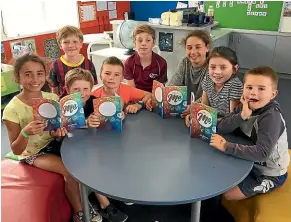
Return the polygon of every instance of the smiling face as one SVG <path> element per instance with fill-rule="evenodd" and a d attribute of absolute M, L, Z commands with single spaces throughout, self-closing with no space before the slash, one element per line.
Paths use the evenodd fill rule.
<path fill-rule="evenodd" d="M 246 99 L 249 103 L 249 105 L 250 109 L 255 110 L 263 107 L 273 99 L 276 97 L 278 92 L 274 86 L 271 78 L 266 76 L 260 75 L 252 75 L 250 72 L 245 78 L 244 84 L 243 95 L 244 99 Z"/>
<path fill-rule="evenodd" d="M 232 75 L 236 72 L 235 68 L 230 62 L 230 61 L 222 57 L 214 57 L 209 60 L 209 75 L 213 82 L 217 85 L 223 85 L 226 81 L 230 79 Z"/>
<path fill-rule="evenodd" d="M 119 87 L 119 86 L 123 79 L 123 68 L 119 65 L 104 64 L 102 68 L 101 77 L 102 80 L 105 87 L 106 87 L 109 89 L 113 89 L 117 90 Z"/>
<path fill-rule="evenodd" d="M 64 38 L 60 41 L 60 47 L 68 57 L 74 57 L 78 55 L 79 55 L 80 51 L 82 47 L 82 42 L 79 37 L 78 37 L 74 35 L 71 35 Z"/>
<path fill-rule="evenodd" d="M 190 60 L 194 67 L 200 67 L 204 65 L 206 61 L 206 54 L 209 50 L 208 46 L 207 46 L 203 40 L 195 36 L 191 36 L 193 37 L 189 37 L 186 42 L 186 55 L 189 60 Z"/>
<path fill-rule="evenodd" d="M 20 68 L 19 73 L 19 81 L 20 85 L 22 85 L 24 90 L 28 92 L 40 92 L 45 83 L 46 79 L 46 75 L 45 70 L 42 64 L 38 63 L 39 62 L 28 61 Z"/>
<path fill-rule="evenodd" d="M 152 50 L 154 46 L 155 43 L 153 38 L 151 34 L 144 32 L 143 33 L 137 34 L 135 37 L 135 44 L 136 50 L 140 56 L 146 56 L 152 54 Z"/>

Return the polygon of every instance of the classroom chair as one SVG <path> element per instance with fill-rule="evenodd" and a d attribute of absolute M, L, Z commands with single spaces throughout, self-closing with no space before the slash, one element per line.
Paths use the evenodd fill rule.
<path fill-rule="evenodd" d="M 279 188 L 269 193 L 255 196 L 244 200 L 238 201 L 228 201 L 222 198 L 222 203 L 225 208 L 229 211 L 234 218 L 236 222 L 291 222 L 291 164 L 289 164 L 288 171 L 288 177 L 286 182 Z M 291 150 L 289 150 L 289 154 L 291 155 Z"/>
<path fill-rule="evenodd" d="M 5 159 L 1 161 L 2 180 L 1 187 L 1 192 L 2 196 L 1 201 L 1 221 L 6 222 L 68 222 L 72 216 L 72 211 L 64 192 L 64 180 L 61 175 L 36 168 L 12 159 Z"/>

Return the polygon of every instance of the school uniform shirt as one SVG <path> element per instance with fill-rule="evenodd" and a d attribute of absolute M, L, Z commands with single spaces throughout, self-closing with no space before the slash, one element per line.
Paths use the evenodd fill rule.
<path fill-rule="evenodd" d="M 147 93 L 146 91 L 138 89 L 134 87 L 127 84 L 121 83 L 118 90 L 117 90 L 116 94 L 118 94 L 121 98 L 124 104 L 127 104 L 131 102 L 137 102 L 143 99 L 143 98 Z M 91 93 L 91 95 L 92 95 L 99 98 L 102 97 L 104 97 L 104 86 L 101 86 Z"/>
<path fill-rule="evenodd" d="M 136 88 L 141 89 L 145 91 L 152 92 L 153 80 L 156 80 L 162 83 L 166 83 L 167 81 L 167 65 L 166 60 L 157 54 L 153 52 L 152 53 L 152 60 L 150 65 L 143 69 L 138 53 L 136 53 L 128 58 L 125 63 L 125 79 L 130 80 L 134 80 Z"/>
<path fill-rule="evenodd" d="M 202 92 L 202 86 L 201 84 L 205 76 L 208 72 L 208 68 L 206 64 L 204 66 L 200 67 L 194 67 L 191 62 L 187 57 L 184 57 L 180 62 L 177 68 L 170 81 L 169 80 L 169 85 L 183 86 L 187 86 L 187 94 L 188 103 L 190 103 L 191 97 L 191 92 L 193 92 L 195 96 L 195 99 L 199 101 L 201 100 Z"/>
<path fill-rule="evenodd" d="M 67 62 L 62 55 L 60 58 L 54 61 L 51 67 L 49 74 L 50 86 L 53 87 L 58 87 L 60 94 L 60 98 L 64 97 L 67 93 L 65 87 L 65 76 L 67 72 L 75 68 L 81 68 L 90 71 L 94 79 L 94 84 L 97 84 L 98 82 L 95 68 L 92 62 L 88 59 L 83 56 L 79 62 L 75 64 Z"/>
<path fill-rule="evenodd" d="M 216 91 L 214 82 L 213 82 L 210 77 L 208 73 L 202 82 L 202 88 L 205 93 L 206 93 L 208 100 L 210 106 L 217 109 L 218 111 L 218 115 L 223 117 L 225 115 L 230 113 L 230 101 L 233 100 L 240 100 L 243 90 L 243 85 L 241 81 L 240 81 L 238 77 L 233 77 L 229 79 L 229 80 L 225 82 L 222 88 L 219 92 Z"/>
<path fill-rule="evenodd" d="M 33 110 L 32 106 L 30 106 L 24 103 L 16 96 L 14 96 L 10 102 L 7 105 L 4 110 L 2 119 L 5 120 L 18 124 L 19 124 L 21 129 L 22 129 L 27 125 L 34 120 L 33 114 Z M 21 155 L 18 155 L 19 160 L 24 159 L 33 155 L 37 153 L 42 149 L 48 145 L 53 139 L 50 135 L 48 130 L 43 132 L 39 134 L 29 136 L 28 143 L 25 149 Z M 50 99 L 57 101 L 58 101 L 58 96 L 55 94 L 46 92 L 42 92 L 42 94 L 43 98 Z"/>

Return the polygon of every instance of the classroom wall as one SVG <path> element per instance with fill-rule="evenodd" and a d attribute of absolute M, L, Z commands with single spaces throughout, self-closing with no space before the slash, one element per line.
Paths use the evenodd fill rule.
<path fill-rule="evenodd" d="M 171 9 L 175 9 L 177 4 L 177 1 L 131 1 L 130 4 L 130 8 L 132 12 L 135 12 L 135 20 L 143 21 L 147 21 L 149 17 L 150 18 L 160 18 L 160 17 L 162 13 Z"/>
<path fill-rule="evenodd" d="M 268 5 L 268 9 L 256 9 L 254 4 L 252 11 L 264 11 L 268 13 L 266 17 L 260 16 L 247 16 L 247 4 L 239 4 L 234 0 L 234 7 L 229 7 L 229 1 L 226 7 L 222 7 L 222 1 L 220 1 L 220 8 L 216 8 L 216 1 L 205 1 L 205 9 L 206 13 L 209 5 L 214 6 L 214 11 L 215 19 L 220 23 L 220 27 L 225 28 L 245 29 L 254 30 L 278 31 L 280 21 L 282 6 L 282 1 L 264 1 Z M 135 20 L 147 21 L 149 17 L 150 18 L 159 18 L 163 12 L 169 11 L 169 9 L 175 9 L 178 1 L 150 1 L 152 2 L 144 1 L 134 1 L 130 3 L 131 11 L 135 13 Z M 185 3 L 188 3 L 188 1 L 181 1 Z M 261 3 L 257 0 L 257 4 Z"/>
<path fill-rule="evenodd" d="M 6 57 L 6 63 L 8 64 L 12 62 L 12 54 L 10 44 L 11 41 L 21 40 L 33 38 L 35 39 L 36 50 L 38 55 L 42 57 L 46 56 L 45 55 L 44 44 L 44 40 L 49 39 L 55 38 L 57 33 L 53 32 L 52 33 L 37 35 L 28 36 L 24 38 L 17 38 L 10 41 L 11 40 L 2 41 L 4 46 L 4 49 Z M 81 30 L 84 34 L 89 34 L 100 33 L 104 31 L 103 24 L 98 24 L 97 22 L 85 25 L 81 24 L 80 26 Z M 117 14 L 117 19 L 124 19 L 124 12 L 129 11 L 130 11 L 130 2 L 128 1 L 119 1 L 121 2 L 116 2 Z M 82 49 L 81 50 L 81 54 L 83 54 L 86 58 L 87 56 L 87 46 L 88 45 L 84 44 Z M 108 11 L 106 12 L 100 11 L 102 12 L 97 12 L 97 16 L 101 16 L 106 15 L 108 16 Z M 111 26 L 108 21 L 109 26 L 106 26 L 106 30 L 112 30 L 112 26 Z M 61 50 L 60 52 L 61 56 L 63 53 Z"/>

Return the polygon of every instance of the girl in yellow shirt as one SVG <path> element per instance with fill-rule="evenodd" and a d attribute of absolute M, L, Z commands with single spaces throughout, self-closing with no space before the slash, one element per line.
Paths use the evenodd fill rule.
<path fill-rule="evenodd" d="M 7 129 L 11 147 L 14 154 L 18 156 L 21 161 L 30 165 L 49 171 L 61 174 L 64 176 L 65 184 L 65 193 L 74 210 L 74 221 L 83 221 L 83 214 L 78 182 L 73 179 L 65 168 L 60 156 L 60 150 L 61 142 L 54 139 L 57 137 L 63 137 L 68 133 L 64 127 L 51 132 L 43 131 L 47 124 L 41 120 L 34 120 L 33 116 L 32 101 L 33 98 L 46 98 L 56 100 L 58 100 L 58 96 L 52 93 L 42 92 L 41 90 L 46 81 L 46 75 L 45 64 L 38 56 L 29 53 L 17 59 L 15 65 L 14 71 L 16 81 L 24 88 L 18 95 L 13 98 L 5 108 L 3 114 L 3 120 Z M 100 215 L 91 208 L 91 218 L 95 221 L 100 221 L 101 219 Z"/>

